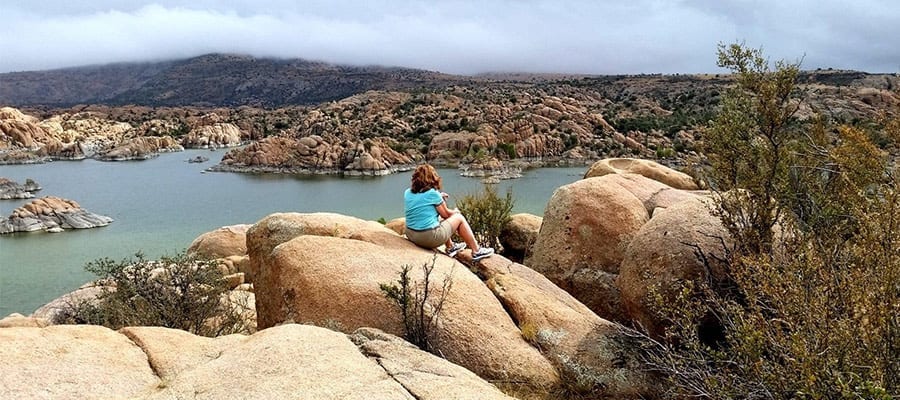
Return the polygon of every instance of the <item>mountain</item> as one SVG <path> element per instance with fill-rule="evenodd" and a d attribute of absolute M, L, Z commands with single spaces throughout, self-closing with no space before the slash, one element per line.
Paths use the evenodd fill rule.
<path fill-rule="evenodd" d="M 47 106 L 64 107 L 81 104 L 168 106 L 250 106 L 273 107 L 289 105 L 308 105 L 340 99 L 370 90 L 397 90 L 440 87 L 458 81 L 463 78 L 428 71 L 404 68 L 343 66 L 297 59 L 284 60 L 225 54 L 210 54 L 183 60 L 148 63 L 126 63 L 30 72 L 0 73 L 0 104 L 14 106 Z"/>

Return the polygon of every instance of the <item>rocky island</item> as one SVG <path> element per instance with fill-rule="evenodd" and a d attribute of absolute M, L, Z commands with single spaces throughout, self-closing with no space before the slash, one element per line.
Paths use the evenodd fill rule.
<path fill-rule="evenodd" d="M 34 197 L 34 192 L 41 190 L 41 187 L 31 179 L 27 179 L 23 185 L 5 178 L 0 177 L 0 200 L 17 199 L 28 199 Z"/>
<path fill-rule="evenodd" d="M 19 232 L 30 232 L 43 230 L 49 232 L 60 232 L 66 229 L 84 229 L 105 226 L 114 221 L 112 218 L 92 213 L 84 209 L 74 201 L 51 196 L 47 196 L 32 201 L 14 210 L 10 216 L 0 221 L 0 234 L 5 234 Z"/>

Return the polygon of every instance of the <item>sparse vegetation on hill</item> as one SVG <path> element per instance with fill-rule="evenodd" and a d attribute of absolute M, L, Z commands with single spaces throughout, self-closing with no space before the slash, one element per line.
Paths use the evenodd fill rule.
<path fill-rule="evenodd" d="M 67 107 L 79 104 L 166 106 L 235 107 L 241 106 L 276 107 L 288 105 L 309 105 L 340 99 L 369 90 L 392 90 L 443 85 L 451 76 L 421 70 L 398 68 L 341 66 L 298 59 L 264 59 L 247 56 L 223 54 L 210 54 L 188 59 L 155 63 L 128 63 L 32 72 L 19 72 L 0 74 L 0 102 L 9 105 L 42 105 Z"/>
<path fill-rule="evenodd" d="M 184 142 L 194 128 L 212 124 L 231 124 L 240 130 L 242 141 L 280 140 L 279 145 L 291 147 L 305 137 L 320 137 L 331 149 L 315 155 L 333 159 L 323 164 L 334 170 L 396 167 L 395 163 L 426 159 L 432 163 L 453 165 L 492 160 L 524 159 L 577 164 L 607 157 L 654 158 L 678 167 L 698 158 L 704 130 L 723 105 L 723 94 L 737 82 L 733 75 L 517 76 L 463 77 L 396 68 L 354 68 L 295 60 L 269 60 L 238 56 L 210 55 L 182 61 L 148 65 L 122 65 L 53 71 L 4 74 L 0 82 L 0 101 L 14 105 L 33 104 L 23 111 L 45 121 L 53 117 L 72 125 L 90 116 L 95 124 L 130 124 L 122 140 L 138 136 L 172 136 Z M 900 102 L 891 89 L 900 86 L 900 77 L 849 71 L 798 72 L 797 87 L 805 92 L 795 116 L 802 121 L 821 114 L 833 121 L 863 128 L 877 127 L 879 114 Z M 310 155 L 283 157 L 260 157 L 235 151 L 227 170 L 294 171 L 323 163 L 304 159 Z M 21 99 L 15 93 L 46 93 L 29 87 L 32 82 L 69 80 L 71 84 L 53 86 L 50 97 Z M 70 142 L 62 140 L 63 146 L 45 146 L 48 157 L 69 157 Z M 4 147 L 21 150 L 29 145 L 7 144 L 0 134 L 0 153 Z M 884 137 L 873 137 L 880 147 L 889 144 Z M 14 163 L 22 154 L 7 156 Z M 277 165 L 267 165 L 265 159 L 276 160 Z M 383 159 L 386 150 L 397 153 Z M 72 90 L 60 95 L 52 90 Z M 372 143 L 381 149 L 370 152 Z M 95 84 L 101 75 L 108 79 Z M 78 101 L 59 100 L 78 97 Z"/>

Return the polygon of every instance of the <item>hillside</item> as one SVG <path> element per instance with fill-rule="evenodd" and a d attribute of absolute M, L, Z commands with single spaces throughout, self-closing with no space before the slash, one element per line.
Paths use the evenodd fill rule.
<path fill-rule="evenodd" d="M 229 152 L 221 162 L 221 171 L 324 173 L 391 173 L 423 160 L 444 165 L 467 165 L 493 169 L 506 162 L 580 164 L 607 157 L 636 157 L 656 159 L 670 166 L 684 165 L 699 155 L 704 128 L 715 117 L 723 95 L 734 83 L 731 75 L 659 75 L 591 76 L 515 74 L 463 77 L 400 68 L 350 67 L 296 60 L 268 60 L 240 56 L 210 55 L 177 62 L 123 65 L 3 75 L 0 81 L 0 106 L 19 106 L 0 112 L 0 163 L 19 163 L 47 159 L 68 159 L 93 156 L 115 158 L 141 147 L 140 158 L 174 147 L 228 147 L 243 143 L 249 146 Z M 882 114 L 898 110 L 900 76 L 850 71 L 818 70 L 801 73 L 798 84 L 799 121 L 821 114 L 834 122 L 875 128 Z M 3 92 L 12 88 L 27 94 L 25 105 L 3 100 Z M 889 142 L 882 137 L 872 137 L 882 147 Z"/>
<path fill-rule="evenodd" d="M 183 60 L 148 63 L 126 63 L 30 72 L 19 72 L 0 74 L 0 104 L 12 106 L 45 106 L 64 107 L 83 104 L 169 106 L 243 106 L 275 107 L 289 105 L 309 105 L 343 98 L 369 90 L 400 90 L 428 87 L 436 87 L 461 79 L 448 75 L 420 70 L 401 68 L 343 66 L 297 59 L 287 60 L 257 58 L 237 55 L 211 54 Z"/>

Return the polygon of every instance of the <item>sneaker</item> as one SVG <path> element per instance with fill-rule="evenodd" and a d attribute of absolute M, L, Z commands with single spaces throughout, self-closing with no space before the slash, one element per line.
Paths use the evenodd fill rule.
<path fill-rule="evenodd" d="M 472 258 L 473 262 L 475 262 L 488 257 L 494 253 L 494 249 L 489 247 L 480 247 L 479 250 L 474 253 L 473 252 Z"/>
<path fill-rule="evenodd" d="M 464 243 L 454 243 L 450 248 L 446 250 L 446 254 L 450 257 L 455 257 L 459 252 L 467 247 L 468 246 Z"/>

